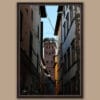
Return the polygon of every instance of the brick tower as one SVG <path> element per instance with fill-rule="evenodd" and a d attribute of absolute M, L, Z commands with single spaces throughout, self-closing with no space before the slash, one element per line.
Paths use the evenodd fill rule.
<path fill-rule="evenodd" d="M 44 48 L 43 53 L 44 58 L 43 56 L 45 64 L 48 72 L 50 73 L 52 81 L 53 79 L 54 81 L 55 72 L 55 68 L 54 70 L 55 63 L 54 59 L 55 55 L 56 46 L 55 42 L 51 39 L 45 39 L 44 43 L 44 47 L 43 50 Z"/>

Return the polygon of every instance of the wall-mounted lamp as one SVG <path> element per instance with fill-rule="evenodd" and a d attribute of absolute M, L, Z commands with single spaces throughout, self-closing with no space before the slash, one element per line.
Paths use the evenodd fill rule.
<path fill-rule="evenodd" d="M 59 11 L 58 14 L 62 14 L 63 12 L 64 11 Z"/>

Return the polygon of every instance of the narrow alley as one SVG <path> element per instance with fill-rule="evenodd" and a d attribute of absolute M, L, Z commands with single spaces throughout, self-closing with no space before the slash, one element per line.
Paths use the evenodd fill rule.
<path fill-rule="evenodd" d="M 60 96 L 58 95 L 67 96 L 73 96 L 71 95 L 77 96 L 81 96 L 82 90 L 82 64 L 81 66 L 82 58 L 82 12 L 82 4 L 78 3 L 69 3 L 65 5 L 55 4 L 48 5 L 40 4 L 42 5 L 36 4 L 27 4 L 19 3 L 17 8 L 18 19 L 17 17 L 18 27 L 18 69 L 18 80 L 17 89 L 19 96 L 25 96 L 44 95 L 42 96 L 49 95 L 53 95 Z"/>

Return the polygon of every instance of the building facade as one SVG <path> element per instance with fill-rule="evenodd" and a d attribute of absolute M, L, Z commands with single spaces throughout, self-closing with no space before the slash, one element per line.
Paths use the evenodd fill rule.
<path fill-rule="evenodd" d="M 81 12 L 81 5 L 75 4 L 68 4 L 64 6 L 59 6 L 58 9 L 58 13 L 56 25 L 55 30 L 55 35 L 58 35 L 60 39 L 59 40 L 59 48 L 58 52 L 59 66 L 59 78 L 60 86 L 60 90 L 59 94 L 72 95 L 81 95 L 81 66 L 80 62 L 81 56 L 80 52 L 81 50 L 81 29 L 81 19 L 82 21 Z M 59 23 L 61 24 L 58 24 Z"/>
<path fill-rule="evenodd" d="M 59 93 L 59 71 L 58 68 L 59 70 L 58 62 L 59 64 L 58 59 L 58 55 L 55 55 L 55 94 L 58 95 Z"/>
<path fill-rule="evenodd" d="M 45 8 L 44 6 L 33 5 L 29 4 L 19 4 L 18 7 L 18 41 L 20 41 L 18 47 L 18 65 L 19 63 L 18 71 L 20 75 L 18 75 L 19 80 L 18 87 L 18 94 L 19 92 L 22 96 L 23 95 L 40 94 L 40 76 L 41 68 L 40 64 L 41 54 L 42 37 L 43 31 L 43 22 L 41 22 L 41 17 L 46 17 L 46 13 Z"/>
<path fill-rule="evenodd" d="M 55 50 L 56 46 L 55 42 L 49 39 L 44 39 L 44 44 L 43 42 L 44 46 L 44 52 L 43 50 L 44 54 L 43 52 L 44 56 L 43 57 L 45 64 L 46 67 L 48 72 L 50 73 L 51 77 L 51 78 L 54 82 L 55 78 L 55 70 L 54 65 L 55 67 L 55 60 L 54 62 L 55 57 L 54 59 L 56 51 Z"/>

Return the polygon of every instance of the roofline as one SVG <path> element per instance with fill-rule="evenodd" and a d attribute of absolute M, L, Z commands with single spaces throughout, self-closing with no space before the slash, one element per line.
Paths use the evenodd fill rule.
<path fill-rule="evenodd" d="M 47 17 L 46 9 L 45 6 L 40 6 L 40 11 L 41 17 Z"/>
<path fill-rule="evenodd" d="M 55 27 L 54 35 L 57 35 L 59 26 L 60 24 L 61 14 L 57 14 L 56 26 Z M 58 12 L 63 10 L 63 6 L 59 6 L 57 12 Z"/>
<path fill-rule="evenodd" d="M 55 28 L 54 35 L 57 35 L 59 26 L 60 24 L 61 15 L 58 14 L 57 17 L 56 25 Z"/>

